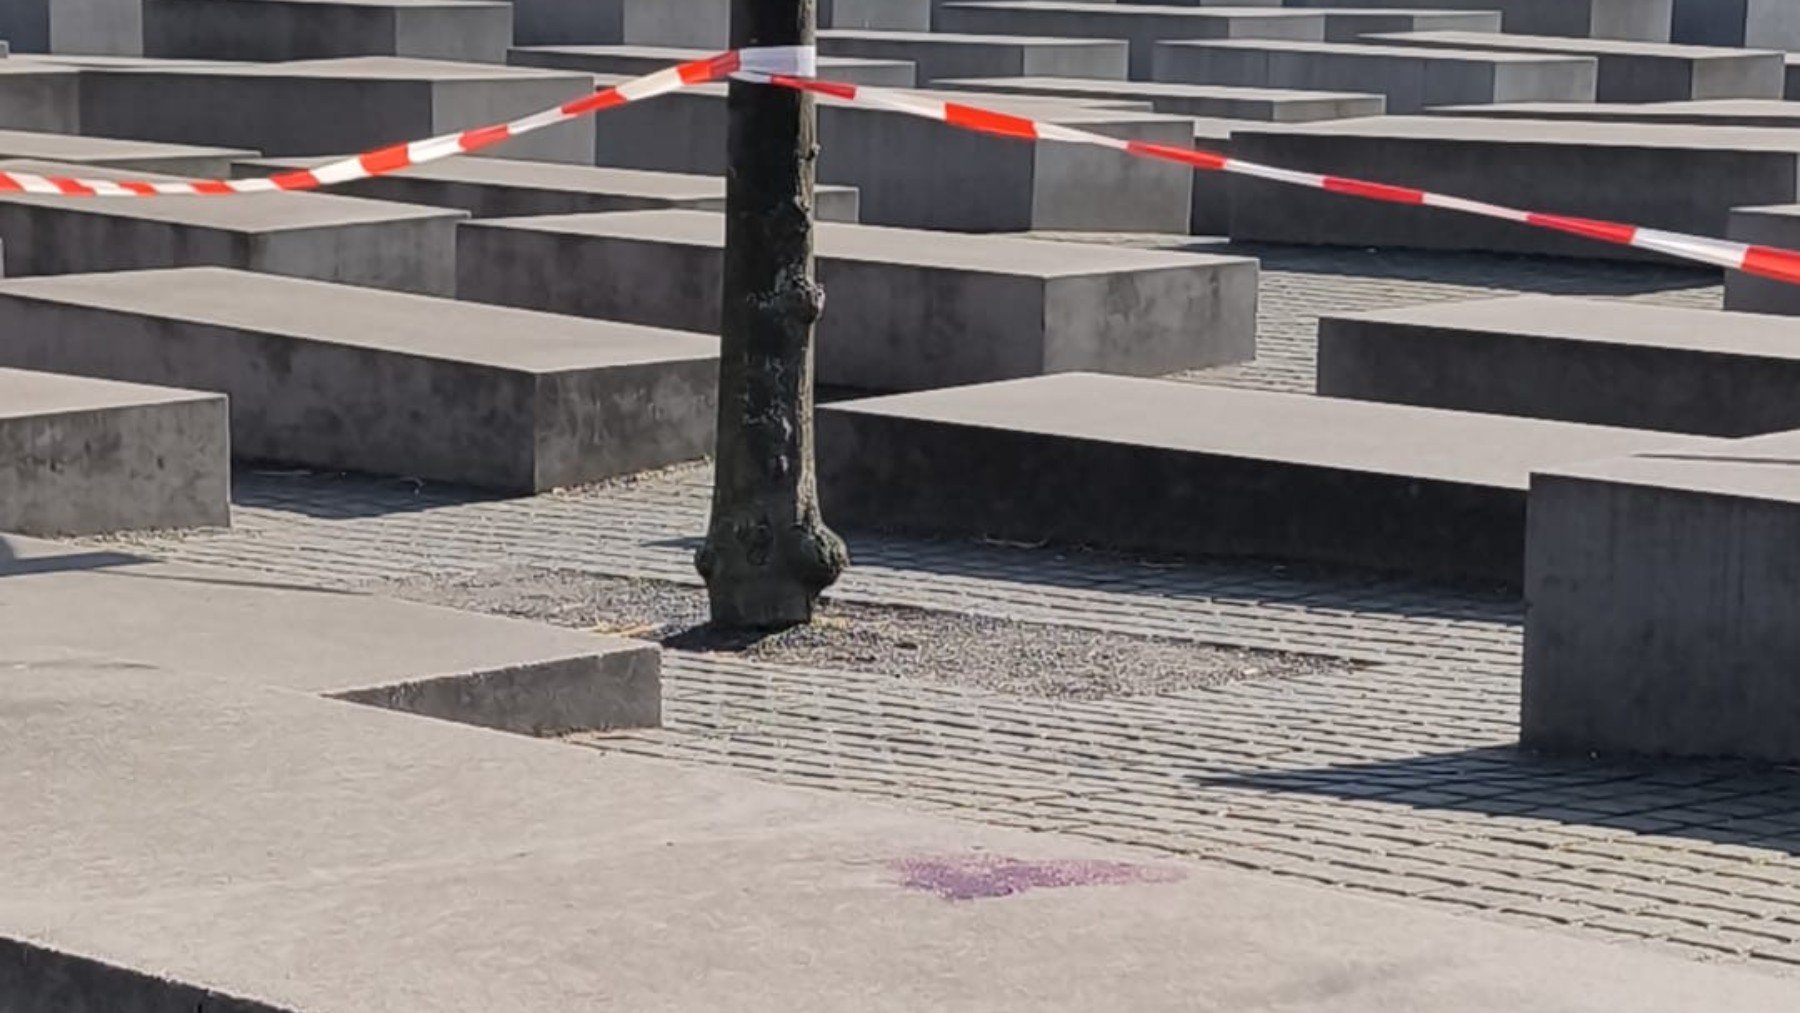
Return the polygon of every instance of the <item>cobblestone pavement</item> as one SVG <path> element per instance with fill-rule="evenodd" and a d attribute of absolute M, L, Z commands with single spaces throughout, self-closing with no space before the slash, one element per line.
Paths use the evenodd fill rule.
<path fill-rule="evenodd" d="M 1011 697 L 932 683 L 753 663 L 727 656 L 670 652 L 665 663 L 666 729 L 577 739 L 586 746 L 740 768 L 773 780 L 888 798 L 985 821 L 1130 843 L 1276 874 L 1717 959 L 1800 969 L 1800 778 L 1788 771 L 1710 764 L 1642 766 L 1534 759 L 1514 751 L 1521 608 L 1513 596 L 1360 574 L 1227 562 L 1176 565 L 1013 546 L 853 537 L 856 565 L 836 597 L 1324 655 L 1356 663 L 1346 669 L 1145 697 L 1075 701 Z M 258 569 L 327 586 L 358 586 L 419 573 L 539 566 L 695 582 L 689 559 L 707 510 L 706 469 L 695 466 L 567 493 L 506 501 L 389 480 L 258 472 L 239 476 L 235 529 L 133 539 L 159 556 Z M 1682 269 L 1490 257 L 1273 250 L 1265 254 L 1260 362 L 1186 379 L 1300 390 L 1310 387 L 1312 324 L 1318 313 L 1523 291 L 1583 294 L 1718 306 L 1717 280 Z"/>

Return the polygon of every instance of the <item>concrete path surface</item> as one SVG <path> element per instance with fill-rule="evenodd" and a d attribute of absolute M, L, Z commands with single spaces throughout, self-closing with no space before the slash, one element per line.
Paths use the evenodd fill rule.
<path fill-rule="evenodd" d="M 127 649 L 93 650 L 79 630 L 15 641 L 17 598 L 0 598 L 8 639 L 0 663 L 0 1005 L 1 1010 L 818 1010 L 1160 1010 L 1508 1013 L 1794 1009 L 1800 987 L 1788 980 L 1198 865 L 1153 859 L 1129 849 L 976 825 L 669 762 L 637 759 L 347 703 L 256 676 L 263 659 L 246 652 L 235 670 Z M 331 628 L 293 624 L 292 644 L 325 643 Z"/>

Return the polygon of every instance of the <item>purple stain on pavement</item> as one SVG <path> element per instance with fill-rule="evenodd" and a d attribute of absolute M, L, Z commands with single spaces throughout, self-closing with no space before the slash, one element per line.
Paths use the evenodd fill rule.
<path fill-rule="evenodd" d="M 974 854 L 957 856 L 903 859 L 895 863 L 905 888 L 932 892 L 947 900 L 960 901 L 1008 896 L 1034 889 L 1169 882 L 1181 879 L 1181 873 L 1173 868 L 1136 865 L 1122 862 L 1091 860 L 1024 860 L 995 855 Z"/>

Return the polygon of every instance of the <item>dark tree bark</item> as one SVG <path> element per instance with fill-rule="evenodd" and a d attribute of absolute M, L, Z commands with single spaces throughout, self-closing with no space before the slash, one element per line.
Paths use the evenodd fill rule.
<path fill-rule="evenodd" d="M 729 85 L 727 199 L 715 481 L 711 522 L 695 564 L 708 585 L 713 625 L 733 629 L 779 629 L 810 621 L 819 594 L 836 580 L 849 561 L 842 541 L 823 524 L 817 497 L 813 447 L 813 333 L 824 306 L 824 293 L 814 277 L 813 242 L 816 122 L 813 96 L 785 88 L 735 81 Z M 732 47 L 812 45 L 815 28 L 814 0 L 732 0 Z"/>

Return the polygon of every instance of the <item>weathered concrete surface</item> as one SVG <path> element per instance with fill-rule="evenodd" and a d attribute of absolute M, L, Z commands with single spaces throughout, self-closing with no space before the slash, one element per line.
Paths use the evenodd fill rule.
<path fill-rule="evenodd" d="M 935 16 L 935 31 L 976 35 L 1016 35 L 1094 39 L 1126 39 L 1130 48 L 1128 77 L 1141 80 L 1150 79 L 1156 42 L 1177 39 L 1263 38 L 1320 41 L 1325 37 L 1325 17 L 1318 13 L 1269 8 L 1186 6 L 1133 3 L 1098 3 L 1064 0 L 1007 0 L 1003 2 L 956 2 L 941 4 Z"/>
<path fill-rule="evenodd" d="M 0 7 L 0 37 L 8 40 L 13 50 L 20 52 L 102 54 L 129 56 L 142 54 L 142 0 L 6 0 Z"/>
<path fill-rule="evenodd" d="M 724 211 L 725 185 L 724 177 L 458 156 L 382 176 L 330 187 L 331 194 L 463 210 L 477 218 L 507 217 L 671 208 Z M 815 215 L 822 220 L 855 222 L 859 219 L 856 188 L 822 183 L 816 188 Z M 242 160 L 232 163 L 233 176 L 258 177 L 328 163 L 344 156 L 317 156 Z"/>
<path fill-rule="evenodd" d="M 619 44 L 697 47 L 719 50 L 729 46 L 729 0 L 583 0 L 578 4 L 563 0 L 514 0 L 518 45 L 569 44 Z M 817 0 L 816 9 L 818 27 L 922 32 L 931 29 L 931 0 Z"/>
<path fill-rule="evenodd" d="M 637 76 L 715 54 L 718 50 L 636 45 L 562 45 L 512 47 L 505 61 L 511 65 L 563 70 L 576 70 L 599 75 Z M 819 77 L 833 81 L 884 87 L 911 88 L 917 83 L 916 69 L 911 61 L 824 56 L 818 58 Z"/>
<path fill-rule="evenodd" d="M 343 698 L 422 715 L 528 734 L 560 734 L 573 730 L 653 727 L 660 722 L 660 654 L 656 645 L 350 593 L 324 591 L 261 580 L 253 573 L 162 563 L 99 549 L 86 549 L 0 535 L 0 612 L 8 616 L 8 657 L 96 657 L 114 659 L 114 668 L 156 670 L 149 693 L 173 673 L 295 693 Z"/>
<path fill-rule="evenodd" d="M 501 64 L 512 39 L 511 5 L 491 0 L 188 0 L 146 0 L 143 11 L 143 51 L 146 56 L 268 62 L 364 56 L 394 56 Z"/>
<path fill-rule="evenodd" d="M 1800 127 L 1800 102 L 1778 99 L 1715 99 L 1698 101 L 1643 103 L 1558 103 L 1544 102 L 1435 107 L 1425 111 L 1429 115 L 1474 117 L 1495 119 L 1570 120 L 1623 123 L 1757 127 Z"/>
<path fill-rule="evenodd" d="M 79 92 L 80 70 L 73 67 L 21 58 L 0 59 L 0 129 L 73 134 L 79 131 Z"/>
<path fill-rule="evenodd" d="M 1779 205 L 1742 207 L 1731 209 L 1726 231 L 1727 237 L 1743 242 L 1792 249 L 1800 248 L 1800 204 L 1785 203 Z M 1800 287 L 1736 271 L 1726 271 L 1724 308 L 1751 313 L 1800 315 Z"/>
<path fill-rule="evenodd" d="M 1498 10 L 1503 14 L 1503 30 L 1514 33 L 1669 42 L 1675 0 L 1287 0 L 1286 6 L 1302 8 L 1360 8 L 1375 7 L 1411 9 Z"/>
<path fill-rule="evenodd" d="M 1430 31 L 1369 36 L 1369 43 L 1430 49 L 1484 50 L 1590 56 L 1598 62 L 1598 76 L 1595 98 L 1600 102 L 1646 102 L 1741 98 L 1780 99 L 1785 86 L 1785 62 L 1783 52 L 1614 40 L 1453 31 Z"/>
<path fill-rule="evenodd" d="M 1159 81 L 1275 88 L 1347 91 L 1385 95 L 1389 112 L 1410 113 L 1435 105 L 1515 101 L 1594 101 L 1598 67 L 1593 57 L 1446 49 L 1442 50 L 1363 43 L 1291 42 L 1251 40 L 1161 42 L 1156 45 L 1153 75 Z"/>
<path fill-rule="evenodd" d="M 818 33 L 819 52 L 824 55 L 912 61 L 916 65 L 918 83 L 925 84 L 941 78 L 984 76 L 1062 76 L 1119 79 L 1127 76 L 1129 48 L 1124 40 L 1015 35 L 988 35 L 935 32 L 893 32 L 846 30 L 829 30 Z"/>
<path fill-rule="evenodd" d="M 1800 7 L 1787 0 L 1674 0 L 1671 38 L 1677 42 L 1723 46 L 1748 46 L 1792 51 L 1800 48 Z"/>
<path fill-rule="evenodd" d="M 707 336 L 211 268 L 0 280 L 0 364 L 229 394 L 234 452 L 239 458 L 421 478 L 530 494 L 702 458 L 711 452 L 718 342 Z"/>
<path fill-rule="evenodd" d="M 1783 1010 L 1795 991 L 1792 981 L 1210 866 L 1147 860 L 1143 853 L 1054 835 L 1001 830 L 687 766 L 642 760 L 333 703 L 253 684 L 257 655 L 241 657 L 226 677 L 99 647 L 11 652 L 0 707 L 32 717 L 0 741 L 0 764 L 23 775 L 2 782 L 0 937 L 18 941 L 0 950 L 0 1001 L 20 1008 L 175 1009 L 173 979 L 260 1001 L 259 1011 L 736 1010 L 748 1012 L 966 1010 L 1006 1013 L 1127 1009 L 1147 1013 L 1588 1013 Z M 1004 891 L 1008 862 L 1067 884 L 954 902 L 927 890 L 917 870 L 966 869 L 967 895 Z M 315 626 L 281 623 L 286 646 L 338 654 Z"/>
<path fill-rule="evenodd" d="M 360 57 L 271 64 L 172 64 L 94 68 L 81 83 L 82 129 L 100 136 L 249 148 L 267 155 L 322 155 L 365 150 L 481 126 L 554 107 L 593 90 L 591 77 L 577 73 L 393 57 Z M 482 156 L 591 164 L 595 131 L 593 117 L 582 117 L 491 149 Z"/>
<path fill-rule="evenodd" d="M 215 394 L 0 368 L 0 529 L 47 536 L 99 534 L 130 530 L 216 526 L 229 524 L 229 444 L 226 399 Z M 14 631 L 10 615 L 7 622 L 9 640 Z"/>
<path fill-rule="evenodd" d="M 1800 629 L 1791 619 L 1800 603 L 1800 467 L 1800 434 L 1786 433 L 1671 454 L 1645 454 L 1546 470 L 1533 476 L 1530 508 L 1521 740 L 1524 745 L 1558 752 L 1738 757 L 1785 763 L 1800 761 Z"/>
<path fill-rule="evenodd" d="M 1317 392 L 1325 396 L 1632 428 L 1736 437 L 1800 428 L 1800 400 L 1792 395 L 1800 383 L 1800 320 L 1709 310 L 1545 296 L 1520 296 L 1327 316 L 1320 319 Z"/>
<path fill-rule="evenodd" d="M 1013 232 L 1052 229 L 1185 233 L 1189 227 L 1193 173 L 1185 166 L 1119 156 L 1117 152 L 1085 145 L 1023 143 L 962 130 L 907 114 L 825 98 L 818 103 L 820 139 L 819 180 L 858 187 L 860 219 L 865 223 L 910 228 L 981 232 Z M 725 173 L 726 87 L 708 84 L 608 112 L 594 161 L 602 165 L 714 175 Z M 942 97 L 1132 140 L 1171 145 L 1191 144 L 1192 122 L 1178 117 L 1104 107 L 1090 99 L 943 92 Z"/>
<path fill-rule="evenodd" d="M 55 195 L 0 194 L 0 235 L 6 238 L 3 255 L 8 277 L 212 265 L 424 294 L 452 295 L 455 287 L 455 227 L 464 212 L 314 193 L 260 193 L 221 198 L 169 196 L 74 200 Z M 44 175 L 81 175 L 109 179 L 157 179 L 156 175 L 50 162 L 0 160 L 0 167 Z"/>
<path fill-rule="evenodd" d="M 46 133 L 22 130 L 0 130 L 0 159 L 25 159 L 119 169 L 130 169 L 189 178 L 225 178 L 229 173 L 229 166 L 234 159 L 253 157 L 258 153 L 251 149 L 199 146 L 80 136 L 58 132 Z"/>
<path fill-rule="evenodd" d="M 1380 95 L 1141 81 L 1107 81 L 1095 79 L 1037 77 L 992 77 L 942 80 L 935 83 L 936 88 L 1078 99 L 1144 101 L 1156 112 L 1165 114 L 1282 122 L 1302 122 L 1381 115 L 1385 110 L 1385 97 Z"/>
<path fill-rule="evenodd" d="M 1458 117 L 1388 117 L 1297 125 L 1251 125 L 1232 134 L 1232 155 L 1294 169 L 1321 171 L 1422 188 L 1529 210 L 1573 215 L 1704 235 L 1723 235 L 1731 207 L 1794 202 L 1800 180 L 1800 132 L 1775 129 L 1569 121 L 1496 120 Z M 1503 251 L 1633 260 L 1652 256 L 1626 248 L 1464 214 L 1381 203 L 1234 176 L 1231 185 L 1231 234 L 1234 239 L 1315 244 Z"/>
<path fill-rule="evenodd" d="M 838 525 L 938 535 L 977 536 L 1174 554 L 1264 557 L 1518 583 L 1523 562 L 1527 476 L 1542 466 L 1644 450 L 1717 445 L 1703 438 L 1081 373 L 830 404 L 818 411 L 822 506 Z"/>
<path fill-rule="evenodd" d="M 1253 358 L 1257 264 L 1246 258 L 1142 251 L 1016 239 L 820 223 L 816 236 L 819 277 L 830 303 L 819 325 L 818 376 L 823 384 L 881 390 L 918 389 L 1080 369 L 1152 375 Z M 685 210 L 493 220 L 471 223 L 459 233 L 460 299 L 713 333 L 718 329 L 724 217 Z"/>
<path fill-rule="evenodd" d="M 1392 32 L 1443 31 L 1497 32 L 1502 29 L 1503 15 L 1499 10 L 1448 10 L 1436 9 L 1408 10 L 1389 8 L 1319 10 L 1325 17 L 1325 41 L 1352 42 L 1373 34 Z"/>

